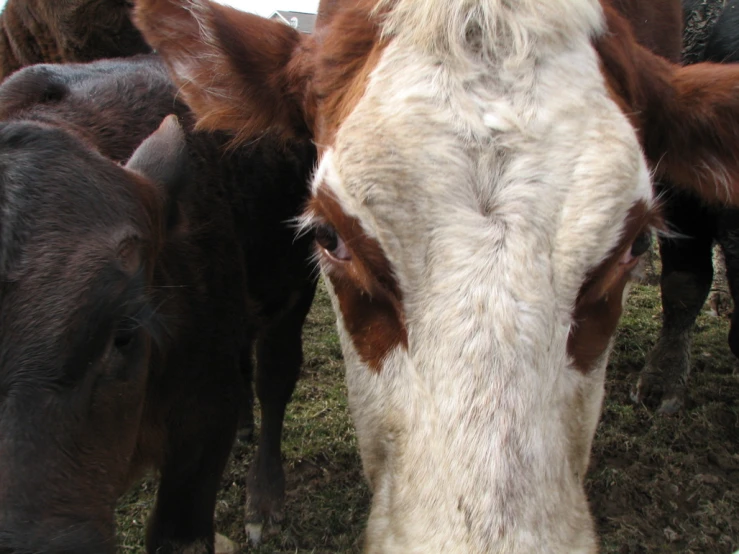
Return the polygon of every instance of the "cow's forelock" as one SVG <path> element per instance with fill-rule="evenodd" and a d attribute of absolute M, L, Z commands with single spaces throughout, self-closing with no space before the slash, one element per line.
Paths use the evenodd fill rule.
<path fill-rule="evenodd" d="M 423 552 L 466 547 L 469 552 L 488 551 L 492 545 L 507 551 L 594 552 L 595 539 L 581 483 L 602 398 L 607 346 L 588 368 L 576 368 L 567 343 L 576 324 L 575 307 L 587 279 L 617 253 L 630 248 L 629 214 L 638 206 L 652 209 L 649 175 L 633 128 L 608 94 L 590 38 L 602 25 L 599 3 L 558 1 L 561 12 L 533 3 L 486 3 L 495 14 L 468 9 L 465 30 L 490 27 L 491 16 L 506 14 L 520 25 L 509 50 L 501 50 L 449 24 L 444 40 L 418 41 L 433 33 L 420 25 L 444 24 L 454 18 L 423 10 L 426 3 L 399 2 L 387 20 L 388 43 L 357 104 L 339 128 L 317 174 L 315 189 L 327 188 L 345 212 L 381 247 L 398 287 L 408 342 L 384 353 L 379 373 L 371 371 L 334 293 L 347 368 L 350 399 L 365 466 L 375 496 L 367 538 L 370 552 Z"/>
<path fill-rule="evenodd" d="M 549 52 L 560 49 L 575 41 L 600 34 L 604 29 L 603 8 L 598 0 L 552 0 L 545 2 L 534 0 L 521 0 L 514 2 L 499 0 L 460 2 L 425 0 L 379 0 L 375 12 L 384 14 L 382 35 L 403 41 L 433 56 L 452 57 L 458 65 L 468 58 L 470 50 L 490 60 L 506 60 L 545 57 Z"/>

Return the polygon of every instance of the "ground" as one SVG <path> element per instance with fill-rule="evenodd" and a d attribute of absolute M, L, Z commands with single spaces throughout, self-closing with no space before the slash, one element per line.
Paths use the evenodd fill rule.
<path fill-rule="evenodd" d="M 660 321 L 659 289 L 652 284 L 642 284 L 633 289 L 609 365 L 605 407 L 595 442 L 586 487 L 605 553 L 732 553 L 739 548 L 739 363 L 731 356 L 726 341 L 729 319 L 704 313 L 699 319 L 693 350 L 693 369 L 686 409 L 677 416 L 658 416 L 646 408 L 630 403 L 629 389 L 655 341 Z M 361 537 L 369 506 L 369 493 L 363 481 L 357 447 L 347 409 L 340 348 L 334 329 L 334 316 L 324 289 L 321 285 L 305 331 L 306 361 L 302 376 L 287 415 L 284 448 L 288 495 L 285 520 L 259 548 L 247 548 L 243 525 L 244 484 L 254 445 L 237 444 L 223 481 L 216 514 L 218 531 L 243 545 L 243 551 L 257 554 L 360 553 Z M 118 511 L 120 552 L 142 553 L 144 522 L 153 502 L 156 481 L 149 478 L 123 498 Z"/>

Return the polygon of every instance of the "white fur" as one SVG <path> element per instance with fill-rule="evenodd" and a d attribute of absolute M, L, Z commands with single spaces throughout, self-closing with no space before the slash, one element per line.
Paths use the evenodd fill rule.
<path fill-rule="evenodd" d="M 378 240 L 394 269 L 403 297 L 409 347 L 389 353 L 378 376 L 363 364 L 345 330 L 337 307 L 350 399 L 366 473 L 374 492 L 367 537 L 367 550 L 374 553 L 595 552 L 598 548 L 582 484 L 602 399 L 606 354 L 587 376 L 573 368 L 566 349 L 575 300 L 587 274 L 609 255 L 621 237 L 627 212 L 638 201 L 651 201 L 649 175 L 633 129 L 607 93 L 590 39 L 603 28 L 602 15 L 597 0 L 401 0 L 387 18 L 385 33 L 390 40 L 360 102 L 339 130 L 334 148 L 323 158 L 314 185 L 330 187 L 347 213 L 358 218 L 367 233 Z"/>

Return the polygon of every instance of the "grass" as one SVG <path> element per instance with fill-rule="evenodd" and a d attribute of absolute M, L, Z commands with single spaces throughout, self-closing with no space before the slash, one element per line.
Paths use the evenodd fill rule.
<path fill-rule="evenodd" d="M 660 328 L 660 302 L 657 286 L 640 284 L 633 289 L 618 332 L 609 368 L 606 399 L 586 485 L 604 553 L 730 553 L 739 548 L 739 367 L 727 348 L 728 320 L 703 314 L 699 318 L 693 348 L 693 370 L 686 410 L 676 416 L 659 416 L 629 401 L 629 391 Z M 284 460 L 287 477 L 286 521 L 257 548 L 247 546 L 243 526 L 244 483 L 253 452 L 253 445 L 236 444 L 223 481 L 216 512 L 217 530 L 243 546 L 243 551 L 259 554 L 294 553 L 352 553 L 361 551 L 361 537 L 371 498 L 363 479 L 357 445 L 347 407 L 340 346 L 334 328 L 335 317 L 324 289 L 320 287 L 304 333 L 306 365 L 285 419 Z M 143 523 L 152 504 L 156 483 L 150 477 L 123 497 L 118 510 L 120 552 L 142 553 Z"/>

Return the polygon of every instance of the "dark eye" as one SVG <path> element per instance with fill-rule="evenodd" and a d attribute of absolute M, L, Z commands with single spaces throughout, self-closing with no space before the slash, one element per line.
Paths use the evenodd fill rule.
<path fill-rule="evenodd" d="M 347 261 L 351 259 L 351 253 L 342 239 L 338 234 L 333 226 L 329 224 L 321 224 L 316 227 L 315 234 L 315 239 L 317 244 L 332 257 L 341 261 Z"/>
<path fill-rule="evenodd" d="M 332 226 L 325 224 L 321 224 L 316 229 L 316 241 L 321 247 L 330 252 L 338 246 L 339 237 L 335 230 Z"/>
<path fill-rule="evenodd" d="M 652 235 L 650 231 L 645 231 L 638 236 L 632 244 L 631 253 L 632 257 L 638 257 L 645 253 L 650 249 L 651 243 Z"/>
<path fill-rule="evenodd" d="M 136 337 L 136 330 L 131 327 L 122 326 L 118 329 L 114 338 L 114 345 L 116 349 L 120 350 L 124 350 L 132 345 Z"/>

